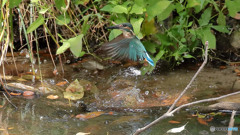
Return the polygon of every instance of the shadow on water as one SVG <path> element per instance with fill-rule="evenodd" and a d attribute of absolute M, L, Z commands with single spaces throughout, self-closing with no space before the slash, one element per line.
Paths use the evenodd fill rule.
<path fill-rule="evenodd" d="M 43 76 L 43 83 L 55 91 L 49 91 L 49 94 L 43 94 L 31 99 L 21 96 L 11 98 L 12 103 L 16 105 L 19 109 L 15 109 L 2 97 L 1 99 L 3 107 L 0 111 L 0 132 L 3 134 L 15 134 L 20 135 L 24 134 L 45 135 L 72 135 L 81 132 L 90 133 L 94 135 L 126 135 L 131 134 L 136 130 L 162 115 L 174 101 L 178 95 L 186 86 L 196 71 L 189 69 L 180 69 L 162 74 L 141 76 L 139 69 L 132 67 L 122 68 L 124 67 L 107 67 L 103 70 L 83 68 L 85 66 L 80 64 L 74 65 L 64 65 L 65 73 L 64 77 L 54 76 L 51 62 L 47 62 L 41 65 Z M 191 135 L 200 134 L 204 135 L 211 134 L 219 135 L 228 133 L 225 131 L 219 131 L 211 132 L 209 127 L 227 127 L 229 122 L 230 114 L 211 116 L 211 121 L 202 122 L 195 115 L 197 111 L 193 108 L 186 108 L 176 113 L 174 117 L 165 120 L 143 133 L 147 135 L 156 135 L 167 134 L 168 129 L 179 127 L 187 123 L 186 130 L 178 134 L 184 134 Z M 228 93 L 235 91 L 233 84 L 237 79 L 232 72 L 231 67 L 223 70 L 206 67 L 196 80 L 178 105 L 201 99 L 219 96 Z M 66 80 L 71 83 L 76 79 L 81 80 L 88 85 L 83 99 L 69 102 L 68 100 L 63 98 L 63 92 L 69 84 L 62 86 L 56 86 L 57 83 Z M 86 119 L 76 118 L 75 116 L 79 114 L 85 114 L 91 112 L 98 112 L 100 111 L 104 112 L 99 116 L 94 118 Z M 18 64 L 20 73 L 23 74 L 31 70 L 30 64 Z M 5 66 L 6 74 L 15 75 L 13 63 Z M 51 93 L 57 94 L 60 98 L 55 100 L 51 100 L 46 98 Z M 30 81 L 24 83 L 32 86 L 37 87 L 42 85 L 38 79 L 34 84 Z M 169 121 L 177 121 L 177 123 L 172 123 Z M 61 72 L 60 66 L 57 71 Z"/>

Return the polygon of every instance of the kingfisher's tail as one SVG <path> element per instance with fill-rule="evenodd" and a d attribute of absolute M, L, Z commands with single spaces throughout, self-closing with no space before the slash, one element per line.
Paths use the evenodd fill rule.
<path fill-rule="evenodd" d="M 146 52 L 146 61 L 152 66 L 154 66 L 154 61 L 150 58 L 148 54 Z"/>

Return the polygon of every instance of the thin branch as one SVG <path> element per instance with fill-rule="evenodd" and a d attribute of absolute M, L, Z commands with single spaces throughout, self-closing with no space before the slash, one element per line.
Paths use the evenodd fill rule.
<path fill-rule="evenodd" d="M 186 87 L 181 93 L 179 96 L 174 102 L 166 113 L 160 117 L 149 124 L 142 128 L 140 128 L 133 134 L 136 135 L 137 135 L 144 131 L 152 126 L 156 124 L 163 119 L 167 117 L 173 116 L 171 115 L 174 114 L 170 112 L 173 110 L 177 103 L 186 92 L 189 88 L 195 79 L 201 71 L 206 64 L 207 63 L 208 55 L 208 46 L 209 44 L 207 40 L 205 43 L 205 57 L 204 61 L 201 66 L 195 74 L 189 83 Z"/>
<path fill-rule="evenodd" d="M 236 113 L 235 109 L 234 111 L 233 109 L 231 117 L 229 124 L 228 129 L 232 129 L 231 128 L 233 129 L 235 119 L 234 118 L 234 117 Z M 232 135 L 232 131 L 234 130 L 228 130 L 228 134 L 226 135 Z"/>

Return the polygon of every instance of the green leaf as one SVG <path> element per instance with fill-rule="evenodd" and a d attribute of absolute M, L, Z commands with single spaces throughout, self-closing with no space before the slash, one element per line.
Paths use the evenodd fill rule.
<path fill-rule="evenodd" d="M 148 21 L 152 20 L 154 17 L 164 12 L 172 2 L 170 1 L 164 0 L 160 1 L 150 0 L 149 2 L 149 6 L 147 6 Z"/>
<path fill-rule="evenodd" d="M 68 40 L 70 44 L 70 49 L 73 54 L 77 57 L 80 57 L 81 56 L 82 48 L 82 39 L 84 35 L 82 34 L 80 34 L 80 35 L 73 38 L 71 38 Z"/>
<path fill-rule="evenodd" d="M 137 18 L 139 19 L 133 18 L 132 17 L 130 21 L 133 26 L 134 32 L 138 37 L 139 32 L 140 34 L 141 25 L 144 19 L 142 18 Z"/>
<path fill-rule="evenodd" d="M 208 7 L 210 8 L 207 8 L 201 16 L 201 17 L 198 22 L 199 22 L 199 25 L 202 26 L 208 25 L 209 22 L 211 17 L 212 7 Z"/>
<path fill-rule="evenodd" d="M 47 8 L 44 8 L 39 11 L 40 14 L 45 14 L 51 7 Z"/>
<path fill-rule="evenodd" d="M 221 12 L 220 11 L 217 19 L 217 23 L 220 25 L 224 25 L 225 27 L 226 23 L 226 20 L 224 14 Z"/>
<path fill-rule="evenodd" d="M 31 0 L 31 3 L 38 3 L 39 0 Z"/>
<path fill-rule="evenodd" d="M 113 8 L 112 12 L 117 13 L 123 13 L 127 14 L 128 12 L 127 7 L 126 7 L 122 5 L 117 5 Z"/>
<path fill-rule="evenodd" d="M 81 51 L 81 54 L 80 52 L 79 57 L 81 57 L 87 53 L 85 51 Z"/>
<path fill-rule="evenodd" d="M 156 44 L 149 41 L 143 41 L 143 44 L 146 50 L 151 53 L 153 54 L 156 53 L 156 47 L 157 45 Z"/>
<path fill-rule="evenodd" d="M 117 30 L 115 29 L 111 31 L 109 35 L 109 41 L 110 41 L 115 38 L 122 33 L 120 30 Z"/>
<path fill-rule="evenodd" d="M 13 8 L 19 5 L 22 1 L 23 0 L 9 0 L 9 8 Z"/>
<path fill-rule="evenodd" d="M 2 6 L 0 7 L 3 7 L 6 3 L 8 0 L 3 0 L 2 2 Z"/>
<path fill-rule="evenodd" d="M 76 6 L 81 5 L 85 5 L 89 3 L 89 0 L 73 0 L 74 5 L 78 5 Z"/>
<path fill-rule="evenodd" d="M 90 27 L 90 24 L 88 24 L 89 22 L 88 21 L 89 17 L 88 16 L 84 16 L 83 19 L 84 19 L 84 23 L 83 23 L 82 27 L 81 31 L 82 29 L 82 34 L 86 35 Z"/>
<path fill-rule="evenodd" d="M 140 7 L 145 7 L 145 3 L 144 0 L 134 0 L 134 3 Z"/>
<path fill-rule="evenodd" d="M 189 8 L 197 6 L 200 6 L 201 4 L 199 0 L 187 0 L 187 4 L 188 3 L 186 7 Z"/>
<path fill-rule="evenodd" d="M 237 14 L 239 11 L 240 13 L 240 0 L 225 0 L 225 3 L 228 9 L 229 13 L 230 16 L 234 18 Z"/>
<path fill-rule="evenodd" d="M 64 14 L 57 16 L 57 20 L 56 18 L 57 21 L 55 22 L 59 25 L 65 25 L 69 23 L 70 23 L 70 18 L 67 12 L 66 14 L 65 12 L 65 16 Z"/>
<path fill-rule="evenodd" d="M 35 30 L 41 25 L 44 23 L 44 17 L 41 15 L 39 15 L 38 19 L 33 22 L 27 29 L 27 34 L 30 33 Z"/>
<path fill-rule="evenodd" d="M 161 13 L 157 16 L 159 21 L 162 21 L 168 18 L 172 12 L 175 8 L 175 5 L 172 4 L 170 5 Z"/>
<path fill-rule="evenodd" d="M 215 35 L 213 35 L 210 28 L 209 27 L 205 27 L 207 28 L 200 29 L 196 32 L 200 37 L 203 45 L 204 44 L 205 44 L 206 41 L 210 42 L 209 43 L 209 48 L 212 49 L 216 49 L 216 40 Z"/>
<path fill-rule="evenodd" d="M 186 54 L 182 57 L 187 58 L 195 58 L 193 56 L 189 54 Z"/>
<path fill-rule="evenodd" d="M 225 27 L 227 26 L 221 25 L 217 25 L 215 26 L 211 26 L 212 28 L 220 32 L 225 33 L 229 33 L 229 30 Z"/>
<path fill-rule="evenodd" d="M 134 4 L 130 12 L 130 14 L 134 14 L 132 13 L 137 14 L 143 14 L 143 8 L 136 4 Z"/>
<path fill-rule="evenodd" d="M 55 4 L 57 8 L 57 9 L 61 11 L 63 6 L 64 9 L 66 7 L 65 0 L 55 0 Z"/>
<path fill-rule="evenodd" d="M 70 43 L 68 41 L 64 41 L 62 46 L 60 46 L 57 50 L 56 54 L 58 55 L 63 53 L 70 47 Z"/>
<path fill-rule="evenodd" d="M 114 6 L 109 4 L 100 9 L 100 11 L 112 12 Z"/>

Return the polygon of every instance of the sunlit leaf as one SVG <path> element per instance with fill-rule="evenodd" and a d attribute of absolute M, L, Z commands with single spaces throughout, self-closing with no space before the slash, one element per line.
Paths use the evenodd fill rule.
<path fill-rule="evenodd" d="M 38 12 L 41 14 L 45 14 L 51 7 L 47 8 L 43 8 Z"/>
<path fill-rule="evenodd" d="M 75 5 L 87 5 L 88 4 L 90 0 L 72 0 Z"/>
<path fill-rule="evenodd" d="M 234 18 L 239 11 L 240 13 L 240 8 L 239 4 L 240 6 L 240 1 L 238 0 L 226 0 L 225 2 L 229 12 L 229 15 Z"/>
<path fill-rule="evenodd" d="M 200 6 L 201 4 L 199 0 L 187 0 L 187 6 L 185 7 L 189 8 L 197 6 Z"/>
<path fill-rule="evenodd" d="M 186 124 L 182 126 L 177 128 L 173 128 L 167 131 L 167 133 L 179 133 L 183 131 L 184 129 L 185 131 L 185 126 L 186 126 L 188 122 Z"/>
<path fill-rule="evenodd" d="M 138 37 L 139 32 L 140 34 L 141 25 L 144 19 L 142 18 L 137 18 L 139 19 L 133 18 L 132 17 L 130 21 L 133 26 L 134 32 Z"/>
<path fill-rule="evenodd" d="M 22 1 L 23 0 L 9 0 L 9 8 L 13 8 L 19 5 Z"/>
<path fill-rule="evenodd" d="M 70 49 L 70 43 L 68 41 L 64 41 L 62 46 L 60 46 L 57 50 L 56 54 L 58 55 L 64 53 L 69 47 Z"/>
<path fill-rule="evenodd" d="M 164 0 L 160 1 L 150 0 L 149 2 L 149 6 L 147 7 L 148 21 L 152 20 L 154 17 L 164 12 L 172 2 L 170 1 Z"/>
<path fill-rule="evenodd" d="M 81 54 L 82 50 L 82 42 L 83 34 L 80 34 L 79 36 L 72 38 L 68 40 L 70 44 L 70 49 L 73 54 L 77 57 L 79 57 L 83 54 Z"/>
<path fill-rule="evenodd" d="M 197 31 L 197 33 L 201 38 L 202 44 L 205 44 L 206 41 L 210 42 L 209 43 L 209 48 L 214 49 L 216 48 L 216 38 L 214 34 L 212 33 L 210 28 L 208 27 L 201 29 Z"/>
<path fill-rule="evenodd" d="M 137 14 L 143 14 L 143 7 L 141 7 L 136 4 L 134 4 L 130 12 L 130 14 L 134 14 L 132 13 Z"/>
<path fill-rule="evenodd" d="M 116 5 L 115 7 L 114 5 L 112 12 L 117 13 L 123 13 L 127 14 L 128 12 L 127 7 L 126 7 L 122 5 Z"/>
<path fill-rule="evenodd" d="M 38 3 L 39 0 L 31 0 L 31 3 Z"/>
<path fill-rule="evenodd" d="M 110 11 L 112 11 L 114 6 L 112 5 L 108 5 L 110 4 L 107 5 L 100 9 L 100 11 L 112 12 Z"/>
<path fill-rule="evenodd" d="M 1 7 L 3 7 L 5 5 L 8 0 L 3 0 L 2 3 Z"/>
<path fill-rule="evenodd" d="M 27 33 L 30 33 L 35 30 L 41 25 L 44 23 L 44 17 L 41 15 L 39 15 L 38 19 L 33 22 L 27 29 Z"/>

